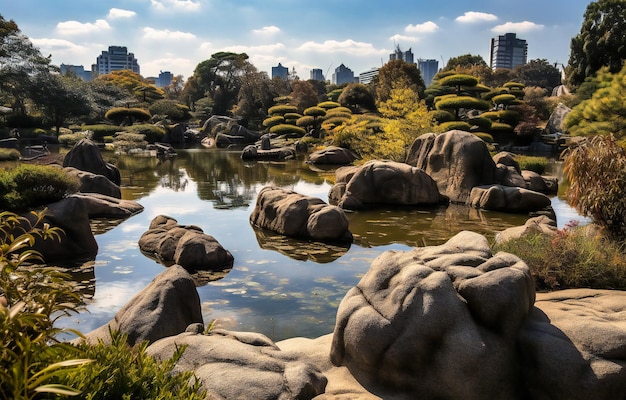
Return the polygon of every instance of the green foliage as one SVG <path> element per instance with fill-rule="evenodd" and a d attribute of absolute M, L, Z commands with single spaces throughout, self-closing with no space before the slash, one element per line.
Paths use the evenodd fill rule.
<path fill-rule="evenodd" d="M 59 168 L 48 166 L 23 164 L 14 168 L 0 170 L 0 209 L 17 211 L 33 209 L 42 206 L 58 201 L 77 191 L 80 185 L 77 179 L 68 176 Z"/>
<path fill-rule="evenodd" d="M 514 128 L 510 125 L 505 123 L 499 122 L 493 122 L 490 128 L 490 131 L 495 134 L 503 134 L 512 133 Z"/>
<path fill-rule="evenodd" d="M 548 159 L 544 157 L 533 156 L 519 155 L 515 155 L 514 159 L 518 162 L 519 165 L 522 170 L 526 170 L 533 171 L 541 175 L 544 173 L 548 165 Z"/>
<path fill-rule="evenodd" d="M 314 117 L 310 116 L 304 116 L 296 120 L 296 125 L 302 127 L 306 127 L 313 126 L 315 122 L 315 121 Z"/>
<path fill-rule="evenodd" d="M 54 321 L 61 316 L 68 315 L 77 311 L 80 298 L 73 289 L 68 276 L 48 267 L 25 268 L 27 264 L 43 261 L 40 254 L 30 248 L 37 237 L 46 240 L 58 239 L 60 230 L 52 228 L 42 222 L 43 214 L 31 214 L 33 224 L 28 219 L 9 212 L 1 212 L 0 217 L 0 293 L 7 305 L 0 305 L 0 399 L 13 399 L 18 400 L 39 398 L 41 393 L 63 394 L 67 395 L 78 394 L 77 390 L 65 385 L 54 384 L 55 379 L 90 361 L 86 359 L 64 359 L 78 354 L 72 346 L 58 341 L 57 336 L 64 331 L 54 327 Z"/>
<path fill-rule="evenodd" d="M 463 86 L 472 87 L 478 85 L 478 78 L 470 75 L 464 74 L 454 74 L 452 75 L 446 76 L 438 80 L 439 85 L 451 87 L 455 87 L 459 88 Z"/>
<path fill-rule="evenodd" d="M 475 126 L 481 129 L 487 130 L 491 128 L 492 122 L 492 120 L 481 116 L 482 117 L 477 117 L 468 119 L 467 122 L 470 126 L 474 127 Z"/>
<path fill-rule="evenodd" d="M 103 124 L 99 124 L 97 125 L 84 125 L 80 128 L 84 131 L 88 131 L 92 132 L 91 139 L 95 141 L 102 141 L 105 136 L 112 136 L 121 130 L 120 126 Z"/>
<path fill-rule="evenodd" d="M 297 113 L 298 111 L 297 107 L 295 106 L 290 105 L 286 104 L 281 104 L 269 108 L 268 110 L 268 114 L 272 116 L 283 116 L 288 113 Z"/>
<path fill-rule="evenodd" d="M 460 56 L 450 58 L 446 64 L 443 70 L 446 71 L 453 71 L 459 67 L 462 68 L 470 68 L 474 66 L 478 66 L 489 67 L 485 61 L 482 56 L 478 55 L 465 54 Z"/>
<path fill-rule="evenodd" d="M 498 112 L 498 121 L 504 123 L 514 126 L 520 121 L 520 115 L 518 111 L 514 110 L 502 110 Z"/>
<path fill-rule="evenodd" d="M 493 136 L 487 133 L 483 132 L 472 132 L 473 134 L 482 140 L 486 143 L 490 144 L 494 142 L 494 140 Z"/>
<path fill-rule="evenodd" d="M 149 144 L 145 139 L 145 135 L 137 133 L 133 133 L 124 131 L 122 132 L 118 132 L 114 137 L 113 143 L 114 147 L 119 148 L 123 150 L 127 150 L 135 148 L 144 148 Z"/>
<path fill-rule="evenodd" d="M 191 114 L 189 108 L 185 105 L 177 102 L 173 100 L 166 99 L 158 100 L 151 104 L 148 110 L 153 115 L 164 115 L 174 121 L 183 121 L 191 119 Z"/>
<path fill-rule="evenodd" d="M 141 124 L 137 125 L 133 125 L 125 128 L 126 132 L 134 134 L 139 134 L 144 136 L 143 140 L 147 141 L 149 143 L 161 142 L 163 139 L 166 133 L 165 129 L 156 125 L 150 124 Z"/>
<path fill-rule="evenodd" d="M 378 74 L 374 79 L 372 83 L 376 91 L 376 98 L 378 102 L 384 102 L 389 99 L 394 88 L 404 88 L 409 89 L 417 93 L 420 99 L 424 97 L 425 84 L 416 64 L 411 64 L 401 60 L 393 60 L 388 62 L 379 69 Z"/>
<path fill-rule="evenodd" d="M 342 105 L 341 104 L 335 101 L 325 101 L 320 103 L 316 106 L 328 111 L 333 108 L 339 107 Z"/>
<path fill-rule="evenodd" d="M 150 112 L 147 110 L 139 108 L 133 108 L 117 107 L 113 108 L 106 112 L 105 118 L 114 122 L 118 124 L 118 125 L 124 123 L 122 122 L 129 121 L 131 125 L 135 121 L 146 121 L 150 120 L 151 116 Z"/>
<path fill-rule="evenodd" d="M 533 86 L 542 88 L 550 92 L 557 86 L 561 84 L 561 71 L 556 66 L 551 64 L 545 59 L 537 59 L 533 60 L 529 60 L 526 64 L 520 65 L 515 68 L 516 78 L 527 87 Z"/>
<path fill-rule="evenodd" d="M 581 227 L 574 226 L 557 231 L 556 237 L 540 233 L 529 233 L 520 238 L 494 245 L 493 252 L 502 251 L 517 255 L 527 263 L 535 280 L 536 290 L 551 290 L 586 287 L 597 289 L 626 289 L 626 254 L 622 245 L 594 231 L 593 226 Z"/>
<path fill-rule="evenodd" d="M 267 127 L 271 127 L 277 125 L 286 123 L 285 122 L 285 118 L 280 115 L 276 115 L 278 116 L 274 116 L 266 118 L 263 122 L 263 126 Z"/>
<path fill-rule="evenodd" d="M 127 336 L 116 332 L 111 332 L 111 345 L 106 345 L 101 342 L 95 345 L 81 345 L 79 349 L 86 357 L 94 361 L 80 369 L 63 375 L 59 382 L 81 390 L 85 395 L 80 397 L 91 400 L 126 399 L 204 399 L 206 395 L 201 389 L 201 382 L 194 377 L 192 370 L 181 374 L 174 372 L 175 365 L 185 351 L 184 347 L 178 348 L 170 359 L 162 361 L 158 361 L 146 354 L 147 342 L 131 347 L 127 343 Z"/>
<path fill-rule="evenodd" d="M 15 161 L 19 160 L 20 156 L 20 152 L 16 149 L 14 149 L 0 148 L 0 161 Z"/>
<path fill-rule="evenodd" d="M 369 90 L 367 86 L 359 83 L 353 83 L 346 86 L 337 101 L 344 106 L 356 111 L 362 108 L 369 111 L 373 111 L 376 110 L 376 104 L 373 93 Z"/>
<path fill-rule="evenodd" d="M 463 121 L 448 121 L 450 122 L 445 122 L 438 125 L 436 130 L 439 132 L 446 132 L 452 130 L 461 130 L 469 132 L 471 127 L 467 122 Z"/>
<path fill-rule="evenodd" d="M 592 76 L 604 66 L 608 67 L 610 73 L 616 73 L 623 68 L 626 57 L 626 48 L 623 33 L 626 29 L 626 3 L 622 0 L 599 0 L 588 3 L 580 33 L 572 39 L 570 49 L 570 56 L 568 64 L 567 75 L 568 82 L 571 86 L 575 87 L 583 83 L 586 78 Z"/>
<path fill-rule="evenodd" d="M 434 122 L 439 123 L 447 122 L 455 120 L 455 116 L 451 113 L 447 111 L 443 110 L 434 110 L 429 112 L 429 114 Z"/>
<path fill-rule="evenodd" d="M 338 99 L 343 91 L 343 88 L 336 88 L 338 89 L 334 89 L 327 93 L 327 97 L 329 101 L 336 102 L 338 101 Z"/>
<path fill-rule="evenodd" d="M 308 108 L 304 110 L 304 116 L 311 116 L 315 118 L 320 117 L 322 117 L 326 115 L 326 110 L 323 108 L 318 106 L 314 106 Z"/>
<path fill-rule="evenodd" d="M 272 133 L 279 135 L 287 135 L 304 136 L 307 132 L 301 127 L 289 124 L 280 124 L 272 126 L 269 130 L 271 134 Z"/>
<path fill-rule="evenodd" d="M 567 193 L 569 203 L 578 210 L 581 214 L 590 216 L 599 224 L 615 235 L 622 237 L 626 236 L 626 150 L 618 144 L 613 136 L 596 136 L 588 139 L 574 148 L 569 148 L 564 155 L 564 171 L 570 184 Z"/>
<path fill-rule="evenodd" d="M 494 96 L 491 100 L 495 103 L 498 104 L 502 104 L 506 105 L 511 104 L 515 99 L 516 101 L 516 97 L 515 95 L 506 93 L 507 94 L 502 94 Z"/>
<path fill-rule="evenodd" d="M 458 119 L 458 113 L 459 109 L 482 110 L 488 110 L 490 107 L 488 103 L 482 100 L 469 96 L 455 96 L 453 97 L 444 98 L 436 102 L 436 108 L 439 110 L 454 110 Z"/>
<path fill-rule="evenodd" d="M 579 136 L 600 135 L 612 134 L 619 139 L 626 137 L 626 104 L 624 100 L 626 96 L 626 64 L 618 73 L 612 74 L 602 70 L 596 79 L 598 88 L 588 100 L 584 100 L 574 108 L 567 116 L 564 123 L 566 129 L 570 134 Z"/>
<path fill-rule="evenodd" d="M 89 132 L 74 132 L 76 133 L 71 133 L 63 134 L 59 135 L 58 139 L 60 144 L 67 146 L 72 146 L 79 142 L 81 140 L 85 138 L 90 138 L 90 136 Z"/>

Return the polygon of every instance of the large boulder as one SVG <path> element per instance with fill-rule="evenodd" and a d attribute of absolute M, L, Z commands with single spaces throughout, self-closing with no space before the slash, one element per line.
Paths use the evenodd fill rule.
<path fill-rule="evenodd" d="M 283 161 L 296 158 L 296 150 L 294 146 L 288 146 L 266 149 L 261 148 L 257 145 L 248 145 L 243 150 L 241 156 L 242 160 Z"/>
<path fill-rule="evenodd" d="M 215 135 L 216 146 L 220 148 L 227 147 L 233 145 L 243 145 L 254 144 L 262 137 L 260 132 L 250 130 L 238 124 L 234 124 L 230 126 L 230 130 L 226 132 L 220 132 Z"/>
<path fill-rule="evenodd" d="M 61 229 L 59 233 L 59 240 L 36 238 L 33 248 L 42 254 L 43 259 L 47 262 L 63 261 L 95 258 L 98 251 L 98 246 L 91 228 L 90 219 L 98 217 L 127 218 L 142 211 L 143 207 L 137 202 L 130 200 L 125 200 L 98 194 L 77 193 L 47 206 L 44 218 L 42 222 Z M 34 215 L 26 216 L 34 223 Z"/>
<path fill-rule="evenodd" d="M 534 309 L 528 322 L 521 330 L 518 341 L 521 352 L 521 369 L 528 399 L 561 399 L 574 400 L 597 399 L 626 399 L 626 292 L 609 290 L 571 289 L 555 292 L 538 294 Z"/>
<path fill-rule="evenodd" d="M 527 170 L 523 170 L 521 173 L 522 177 L 524 180 L 526 189 L 542 193 L 552 194 L 556 194 L 558 191 L 558 177 L 554 176 L 542 176 L 536 172 Z"/>
<path fill-rule="evenodd" d="M 473 232 L 461 232 L 442 245 L 415 249 L 407 252 L 387 251 L 377 257 L 357 285 L 346 294 L 338 309 L 330 356 L 334 365 L 347 367 L 364 386 L 379 385 L 405 394 L 405 398 L 434 399 L 524 399 L 524 387 L 519 378 L 519 361 L 515 342 L 518 333 L 532 309 L 535 298 L 534 283 L 528 266 L 518 257 L 505 253 L 492 255 L 487 238 Z"/>
<path fill-rule="evenodd" d="M 281 351 L 270 339 L 260 334 L 244 332 L 234 332 L 215 329 L 204 335 L 199 333 L 189 332 L 172 337 L 159 340 L 148 347 L 146 352 L 158 360 L 166 360 L 171 358 L 176 350 L 182 346 L 186 346 L 186 350 L 176 363 L 173 372 L 192 371 L 202 384 L 202 389 L 207 391 L 207 398 L 216 399 L 251 399 L 260 400 L 283 399 L 311 399 L 324 392 L 327 380 L 319 370 L 311 364 L 300 361 L 290 353 Z"/>
<path fill-rule="evenodd" d="M 352 235 L 349 229 L 349 222 L 343 210 L 338 207 L 329 205 L 319 198 L 307 196 L 285 189 L 269 186 L 262 189 L 258 195 L 256 205 L 250 217 L 250 222 L 257 227 L 270 230 L 290 237 L 327 242 L 352 242 Z"/>
<path fill-rule="evenodd" d="M 429 133 L 419 136 L 412 144 L 407 155 L 406 163 L 423 170 L 434 179 L 439 189 L 440 193 L 449 198 L 451 202 L 462 203 L 466 202 L 473 187 L 483 185 L 496 183 L 496 166 L 485 143 L 475 135 L 471 133 L 457 130 L 453 130 L 440 134 Z"/>
<path fill-rule="evenodd" d="M 551 199 L 544 194 L 518 187 L 514 187 L 499 185 L 488 185 L 484 186 L 478 186 L 473 188 L 467 201 L 467 204 L 473 207 L 488 210 L 520 213 L 549 210 L 551 205 Z"/>
<path fill-rule="evenodd" d="M 90 140 L 85 138 L 76 143 L 70 151 L 65 156 L 63 162 L 63 167 L 73 167 L 85 171 L 104 176 L 117 185 L 121 185 L 121 178 L 119 170 L 112 164 L 105 162 L 97 145 Z"/>
<path fill-rule="evenodd" d="M 334 146 L 328 146 L 328 147 L 314 152 L 309 155 L 308 160 L 309 164 L 338 165 L 347 165 L 360 158 L 352 151 L 345 148 Z"/>
<path fill-rule="evenodd" d="M 85 342 L 94 344 L 101 340 L 106 343 L 111 343 L 110 331 L 117 331 L 127 335 L 127 340 L 130 346 L 146 341 L 151 343 L 163 338 L 177 335 L 185 331 L 190 324 L 203 324 L 200 300 L 193 280 L 187 271 L 181 266 L 172 266 L 154 278 L 152 282 L 130 300 L 115 316 L 110 322 L 85 335 Z"/>
<path fill-rule="evenodd" d="M 503 243 L 523 237 L 529 234 L 535 233 L 544 234 L 548 236 L 555 236 L 558 230 L 556 221 L 544 215 L 530 218 L 523 224 L 525 225 L 508 228 L 498 233 L 495 238 L 496 243 Z"/>
<path fill-rule="evenodd" d="M 549 134 L 554 134 L 564 132 L 564 125 L 565 117 L 570 113 L 571 109 L 562 103 L 559 103 L 550 116 L 546 125 L 546 132 Z"/>
<path fill-rule="evenodd" d="M 63 170 L 67 175 L 78 178 L 80 182 L 80 186 L 79 191 L 85 193 L 97 193 L 116 198 L 121 198 L 121 190 L 120 186 L 114 183 L 109 179 L 103 175 L 96 174 L 91 172 L 85 171 L 72 167 L 65 167 Z"/>
<path fill-rule="evenodd" d="M 230 252 L 222 247 L 220 243 L 212 236 L 204 233 L 200 227 L 189 225 L 179 225 L 176 220 L 170 217 L 161 215 L 156 217 L 152 220 L 148 230 L 142 234 L 138 243 L 141 251 L 166 265 L 177 264 L 192 272 L 199 270 L 206 270 L 221 271 L 232 268 L 234 258 Z"/>
<path fill-rule="evenodd" d="M 382 204 L 407 205 L 432 205 L 446 203 L 447 199 L 439 193 L 436 182 L 422 170 L 411 166 L 407 164 L 390 161 L 371 161 L 359 167 L 348 167 L 340 168 L 336 173 L 336 183 L 329 191 L 329 202 L 345 209 L 356 210 Z"/>

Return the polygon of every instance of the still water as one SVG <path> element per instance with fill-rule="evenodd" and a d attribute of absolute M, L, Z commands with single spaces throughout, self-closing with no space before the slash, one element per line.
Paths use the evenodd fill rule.
<path fill-rule="evenodd" d="M 91 275 L 84 278 L 95 281 L 95 291 L 91 288 L 86 312 L 59 320 L 59 326 L 75 328 L 86 333 L 108 322 L 118 310 L 166 268 L 140 253 L 137 242 L 155 216 L 166 215 L 177 219 L 180 224 L 195 224 L 217 239 L 235 258 L 233 269 L 222 279 L 198 286 L 205 324 L 216 319 L 216 326 L 232 330 L 261 332 L 276 341 L 295 336 L 314 337 L 332 332 L 337 308 L 342 298 L 367 270 L 373 259 L 386 250 L 407 250 L 416 246 L 439 245 L 462 230 L 472 230 L 493 238 L 495 232 L 524 223 L 526 216 L 480 211 L 457 205 L 433 208 L 394 208 L 348 214 L 351 230 L 355 239 L 350 247 L 341 247 L 296 241 L 253 228 L 248 221 L 258 193 L 265 185 L 276 185 L 328 201 L 327 194 L 333 182 L 334 171 L 312 169 L 301 159 L 282 163 L 242 162 L 239 152 L 203 149 L 178 150 L 177 157 L 162 162 L 152 157 L 124 156 L 104 153 L 105 158 L 117 166 L 121 171 L 123 198 L 136 200 L 146 208 L 143 212 L 118 223 L 94 222 L 99 250 Z M 582 220 L 560 197 L 554 196 L 553 203 L 560 227 L 573 219 Z"/>

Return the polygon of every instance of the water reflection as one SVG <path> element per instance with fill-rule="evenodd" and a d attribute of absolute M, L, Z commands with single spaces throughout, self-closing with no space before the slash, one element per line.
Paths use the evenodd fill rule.
<path fill-rule="evenodd" d="M 407 250 L 413 247 L 440 244 L 462 230 L 473 230 L 492 238 L 497 231 L 524 223 L 526 216 L 481 211 L 458 205 L 430 208 L 398 208 L 349 213 L 350 229 L 356 239 L 350 247 L 337 247 L 299 241 L 255 229 L 250 225 L 249 220 L 258 193 L 265 185 L 275 185 L 327 201 L 328 191 L 334 179 L 334 171 L 310 167 L 302 158 L 282 163 L 270 162 L 242 162 L 239 153 L 214 149 L 178 149 L 176 158 L 160 161 L 153 157 L 138 157 L 104 154 L 105 158 L 121 169 L 123 198 L 136 200 L 144 206 L 144 212 L 99 230 L 96 237 L 100 249 L 95 264 L 96 289 L 87 313 L 65 320 L 64 324 L 86 332 L 108 322 L 121 307 L 165 268 L 141 254 L 137 242 L 155 216 L 162 214 L 173 217 L 182 225 L 196 225 L 215 238 L 236 257 L 233 268 L 226 276 L 216 281 L 201 280 L 198 287 L 205 323 L 217 318 L 217 325 L 228 329 L 257 331 L 277 340 L 293 336 L 318 336 L 332 331 L 337 307 L 346 292 L 355 285 L 374 259 L 386 250 Z M 566 213 L 577 214 L 561 203 L 557 216 Z"/>

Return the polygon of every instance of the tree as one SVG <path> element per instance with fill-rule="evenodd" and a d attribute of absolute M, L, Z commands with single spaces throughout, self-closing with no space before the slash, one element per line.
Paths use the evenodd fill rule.
<path fill-rule="evenodd" d="M 459 67 L 463 69 L 469 69 L 475 66 L 488 67 L 488 65 L 482 57 L 483 56 L 477 55 L 466 54 L 459 56 L 450 58 L 447 63 L 443 70 L 446 71 L 454 71 Z"/>
<path fill-rule="evenodd" d="M 567 71 L 568 84 L 574 88 L 579 86 L 588 77 L 593 76 L 602 66 L 607 66 L 612 74 L 621 70 L 626 56 L 626 40 L 624 34 L 626 30 L 626 3 L 622 0 L 599 0 L 590 3 L 587 7 L 580 33 L 572 39 L 570 47 L 570 56 Z"/>
<path fill-rule="evenodd" d="M 517 66 L 514 70 L 516 76 L 516 80 L 528 86 L 535 86 L 547 89 L 551 93 L 553 88 L 561 84 L 561 73 L 553 64 L 548 63 L 546 59 L 534 59 L 523 65 Z"/>
<path fill-rule="evenodd" d="M 377 102 L 382 102 L 386 101 L 390 98 L 393 85 L 397 84 L 417 92 L 420 98 L 424 98 L 424 93 L 425 85 L 420 72 L 415 64 L 410 64 L 402 60 L 391 60 L 378 70 L 379 72 L 372 82 L 376 91 Z"/>
<path fill-rule="evenodd" d="M 291 104 L 297 107 L 299 112 L 303 112 L 307 108 L 314 106 L 318 103 L 318 95 L 313 86 L 309 81 L 302 81 L 299 80 L 291 82 L 292 90 L 291 95 Z"/>
<path fill-rule="evenodd" d="M 376 111 L 376 106 L 374 96 L 365 84 L 352 83 L 345 87 L 338 99 L 338 102 L 342 105 L 351 108 L 354 112 L 361 108 L 362 108 L 368 111 Z"/>
<path fill-rule="evenodd" d="M 88 115 L 91 111 L 90 103 L 82 82 L 79 78 L 65 77 L 55 74 L 39 74 L 34 79 L 30 96 L 34 103 L 43 111 L 45 115 L 56 129 L 56 133 L 58 137 L 60 128 L 68 118 Z"/>
<path fill-rule="evenodd" d="M 185 84 L 185 83 L 182 75 L 178 75 L 173 77 L 169 85 L 162 88 L 164 95 L 166 99 L 183 101 L 185 100 L 180 97 Z"/>
<path fill-rule="evenodd" d="M 31 89 L 32 79 L 40 74 L 47 74 L 50 70 L 50 58 L 42 56 L 40 52 L 19 29 L 16 23 L 12 20 L 7 21 L 0 14 L 0 93 L 6 96 L 11 103 L 13 110 L 22 116 L 26 116 L 26 100 Z"/>
<path fill-rule="evenodd" d="M 626 104 L 624 100 L 626 97 L 626 65 L 618 73 L 614 74 L 602 70 L 596 79 L 601 87 L 592 95 L 591 99 L 585 100 L 572 109 L 565 119 L 565 127 L 572 135 L 607 135 L 612 134 L 618 139 L 622 139 L 626 138 Z"/>
<path fill-rule="evenodd" d="M 259 129 L 261 121 L 266 117 L 268 108 L 274 105 L 274 98 L 280 95 L 275 89 L 271 79 L 268 77 L 267 72 L 251 72 L 241 77 L 241 86 L 237 98 L 237 103 L 232 109 L 233 114 L 241 119 L 243 125 L 250 125 L 254 129 Z"/>
<path fill-rule="evenodd" d="M 248 61 L 248 55 L 244 53 L 219 52 L 212 55 L 210 59 L 203 61 L 197 65 L 192 76 L 193 80 L 194 90 L 189 92 L 191 103 L 204 97 L 209 97 L 213 103 L 213 114 L 218 115 L 228 115 L 237 102 L 237 98 L 241 85 L 243 76 L 249 73 L 256 72 L 256 68 Z"/>

